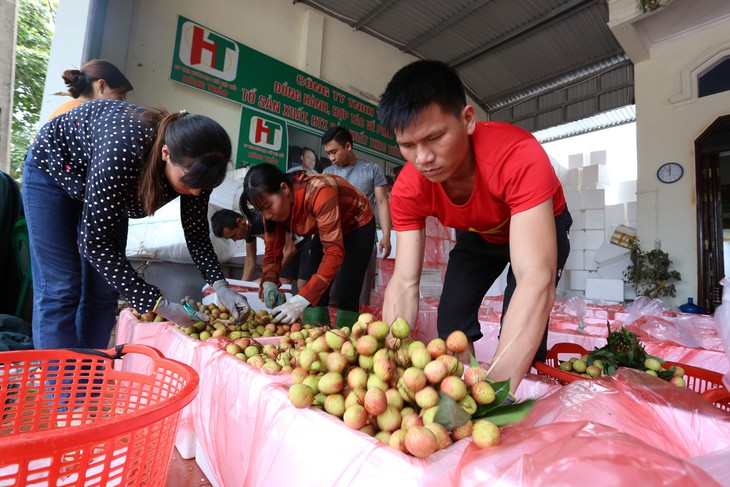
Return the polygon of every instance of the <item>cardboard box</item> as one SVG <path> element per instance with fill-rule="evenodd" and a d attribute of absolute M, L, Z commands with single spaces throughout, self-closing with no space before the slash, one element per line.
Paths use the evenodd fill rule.
<path fill-rule="evenodd" d="M 579 270 L 571 271 L 571 289 L 585 291 L 586 289 L 586 284 L 590 274 L 588 271 Z"/>
<path fill-rule="evenodd" d="M 584 270 L 584 250 L 575 250 L 571 248 L 570 253 L 566 261 L 565 268 L 567 270 Z"/>
<path fill-rule="evenodd" d="M 590 271 L 597 270 L 598 266 L 595 260 L 595 256 L 598 250 L 584 250 L 584 269 Z"/>
<path fill-rule="evenodd" d="M 601 266 L 605 266 L 628 259 L 629 252 L 626 248 L 615 245 L 605 241 L 599 248 L 594 257 L 595 261 Z"/>
<path fill-rule="evenodd" d="M 630 248 L 630 241 L 637 239 L 637 232 L 635 228 L 630 227 L 622 225 L 619 225 L 614 232 L 610 240 L 610 243 L 618 246 L 626 248 Z"/>
<path fill-rule="evenodd" d="M 585 250 L 595 250 L 599 249 L 602 244 L 605 240 L 604 230 L 585 230 L 586 237 L 585 242 Z"/>
<path fill-rule="evenodd" d="M 606 165 L 607 159 L 607 150 L 601 150 L 599 151 L 592 151 L 589 155 L 590 165 Z"/>
<path fill-rule="evenodd" d="M 571 249 L 571 253 L 578 250 L 584 250 L 586 247 L 586 234 L 585 230 L 579 230 L 571 228 L 569 235 Z"/>
<path fill-rule="evenodd" d="M 605 193 L 604 189 L 596 189 L 592 190 L 586 190 L 581 193 L 581 209 L 603 209 L 605 206 Z"/>

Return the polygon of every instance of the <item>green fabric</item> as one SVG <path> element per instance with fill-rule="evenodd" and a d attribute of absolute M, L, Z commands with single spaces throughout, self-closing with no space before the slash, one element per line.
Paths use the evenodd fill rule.
<path fill-rule="evenodd" d="M 23 210 L 19 186 L 7 173 L 0 171 L 0 269 L 2 269 L 2 278 L 0 278 L 0 313 L 9 314 L 15 314 L 18 303 L 21 285 L 17 259 L 17 253 L 11 242 L 11 234 L 16 221 L 23 215 Z"/>
<path fill-rule="evenodd" d="M 351 327 L 358 321 L 359 315 L 357 312 L 353 311 L 342 310 L 338 310 L 336 318 L 336 328 Z"/>
<path fill-rule="evenodd" d="M 303 313 L 302 320 L 303 323 L 308 324 L 315 326 L 327 326 L 331 324 L 330 320 L 329 311 L 328 307 L 321 306 L 323 307 L 310 307 L 305 309 Z"/>

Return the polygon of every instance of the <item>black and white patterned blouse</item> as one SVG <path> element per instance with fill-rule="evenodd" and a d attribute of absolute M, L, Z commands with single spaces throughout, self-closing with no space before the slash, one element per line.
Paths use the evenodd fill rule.
<path fill-rule="evenodd" d="M 137 275 L 123 253 L 115 244 L 117 226 L 124 215 L 133 218 L 146 217 L 137 196 L 140 170 L 144 160 L 153 143 L 153 132 L 140 121 L 139 116 L 145 112 L 143 108 L 122 101 L 110 100 L 95 100 L 83 104 L 55 118 L 42 127 L 31 148 L 33 156 L 40 169 L 48 173 L 71 198 L 83 201 L 82 222 L 79 238 L 79 252 L 140 312 L 151 311 L 161 293 L 157 288 L 147 283 Z M 162 175 L 166 202 L 180 196 L 181 221 L 188 249 L 194 262 L 205 280 L 211 284 L 224 276 L 210 240 L 207 216 L 208 201 L 212 190 L 205 190 L 198 196 L 178 195 Z"/>

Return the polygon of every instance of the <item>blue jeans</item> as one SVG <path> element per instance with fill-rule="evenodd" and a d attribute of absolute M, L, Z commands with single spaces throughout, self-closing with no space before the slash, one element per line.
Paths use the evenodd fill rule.
<path fill-rule="evenodd" d="M 82 214 L 83 202 L 72 198 L 45 172 L 37 168 L 29 151 L 24 168 L 22 194 L 30 241 L 31 266 L 33 279 L 33 314 L 32 323 L 34 347 L 38 349 L 59 348 L 107 348 L 116 318 L 118 292 L 80 255 L 78 243 Z M 117 244 L 126 245 L 127 218 L 120 227 Z"/>

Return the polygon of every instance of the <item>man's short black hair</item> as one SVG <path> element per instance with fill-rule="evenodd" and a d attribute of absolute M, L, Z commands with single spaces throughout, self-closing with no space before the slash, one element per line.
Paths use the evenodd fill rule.
<path fill-rule="evenodd" d="M 242 218 L 242 215 L 232 210 L 222 209 L 214 213 L 211 218 L 211 225 L 213 233 L 216 237 L 223 238 L 223 229 L 226 228 L 232 230 L 236 228 L 238 224 L 237 222 L 238 218 Z"/>
<path fill-rule="evenodd" d="M 333 140 L 339 144 L 343 147 L 348 143 L 353 144 L 353 140 L 349 130 L 341 126 L 334 126 L 329 129 L 324 133 L 322 137 L 321 144 L 324 145 L 328 143 Z"/>
<path fill-rule="evenodd" d="M 421 111 L 436 102 L 444 113 L 451 113 L 458 117 L 466 104 L 466 98 L 463 84 L 456 71 L 443 62 L 437 61 L 423 60 L 414 62 L 400 69 L 392 78 L 381 97 L 378 109 L 378 114 L 380 122 L 386 130 L 393 131 L 403 130 L 413 122 Z"/>

